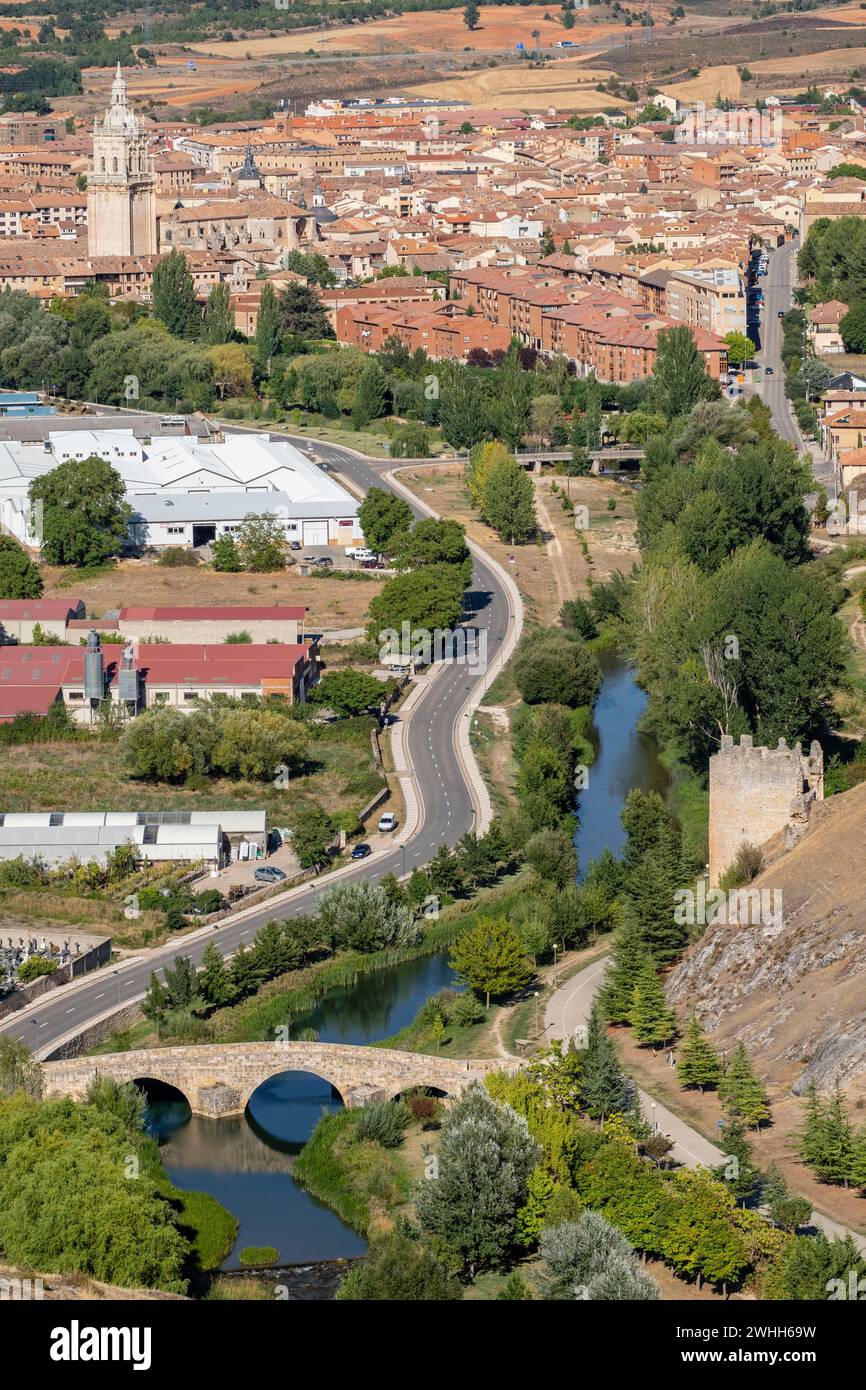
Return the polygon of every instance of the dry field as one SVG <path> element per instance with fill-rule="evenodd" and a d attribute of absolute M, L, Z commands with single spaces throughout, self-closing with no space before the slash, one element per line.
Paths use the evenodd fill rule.
<path fill-rule="evenodd" d="M 427 82 L 412 86 L 409 90 L 415 95 L 443 99 L 465 100 L 475 104 L 496 102 L 519 106 L 549 104 L 561 109 L 590 115 L 609 107 L 629 108 L 632 104 L 596 91 L 596 83 L 608 79 L 613 75 L 610 69 L 585 68 L 579 60 L 570 60 L 540 69 L 532 69 L 527 64 L 503 66 L 476 72 L 456 73 L 438 81 Z"/>
<path fill-rule="evenodd" d="M 533 29 L 540 30 L 542 46 L 549 47 L 563 39 L 571 39 L 575 46 L 603 41 L 613 34 L 625 33 L 624 25 L 591 21 L 578 15 L 574 28 L 568 31 L 548 6 L 540 5 L 500 6 L 484 5 L 478 29 L 470 32 L 463 22 L 462 10 L 409 12 L 389 19 L 363 24 L 237 40 L 231 43 L 213 42 L 190 44 L 191 52 L 228 58 L 267 57 L 283 54 L 304 54 L 312 50 L 323 55 L 348 52 L 378 54 L 381 41 L 386 51 L 409 50 L 438 52 L 445 50 L 481 52 L 511 48 L 521 41 L 531 48 Z"/>
<path fill-rule="evenodd" d="M 401 470 L 400 478 L 422 500 L 442 514 L 463 522 L 469 534 L 512 574 L 522 594 L 528 619 L 547 625 L 555 623 L 562 604 L 567 599 L 587 590 L 590 573 L 595 580 L 605 580 L 615 569 L 629 571 L 636 555 L 633 506 L 630 492 L 617 484 L 593 478 L 554 478 L 547 476 L 535 479 L 538 516 L 543 538 L 539 544 L 510 548 L 474 514 L 464 491 L 462 464 Z M 578 534 L 573 515 L 562 510 L 561 496 L 568 491 L 574 504 L 588 507 L 590 530 Z M 586 537 L 590 561 L 585 560 L 579 534 Z M 606 504 L 611 497 L 618 499 L 616 512 L 609 511 Z M 559 495 L 550 491 L 554 481 L 560 490 Z"/>
<path fill-rule="evenodd" d="M 169 569 L 145 561 L 127 560 L 98 575 L 78 581 L 65 570 L 44 568 L 45 598 L 83 598 L 89 615 L 100 617 L 122 606 L 223 605 L 303 605 L 308 608 L 307 627 L 311 632 L 364 626 L 370 599 L 381 590 L 383 581 L 377 578 L 350 580 L 303 578 L 294 568 L 275 574 L 219 574 L 208 567 Z"/>
<path fill-rule="evenodd" d="M 682 102 L 703 101 L 708 104 L 713 103 L 718 95 L 733 100 L 740 99 L 742 84 L 737 68 L 732 66 L 707 67 L 700 73 L 699 77 L 674 84 L 660 84 L 662 92 L 675 97 Z M 751 69 L 756 72 L 761 65 L 754 64 Z"/>
<path fill-rule="evenodd" d="M 811 82 L 843 73 L 849 74 L 852 68 L 866 64 L 866 46 L 832 51 L 822 51 L 813 53 L 759 61 L 750 64 L 751 72 L 762 78 L 777 76 L 789 78 L 792 90 L 801 90 Z M 777 88 L 781 91 L 788 90 L 784 83 Z M 861 15 L 861 28 L 863 23 Z"/>

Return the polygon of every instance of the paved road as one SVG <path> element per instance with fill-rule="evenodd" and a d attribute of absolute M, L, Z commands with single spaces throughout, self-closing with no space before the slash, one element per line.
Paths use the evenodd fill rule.
<path fill-rule="evenodd" d="M 545 1015 L 545 1032 L 548 1037 L 556 1039 L 570 1038 L 578 1028 L 586 1027 L 594 998 L 602 984 L 608 960 L 604 958 L 594 962 L 564 983 L 548 1000 Z M 698 1166 L 719 1167 L 724 1159 L 723 1152 L 647 1092 L 639 1090 L 641 1105 L 646 1118 L 654 1121 L 662 1132 L 673 1140 L 672 1156 L 683 1165 L 693 1168 Z M 822 1230 L 830 1237 L 851 1234 L 860 1250 L 866 1254 L 866 1237 L 813 1210 L 812 1225 Z"/>
<path fill-rule="evenodd" d="M 428 862 L 442 842 L 453 844 L 474 824 L 476 809 L 455 749 L 456 725 L 467 717 L 461 710 L 474 685 L 483 688 L 488 678 L 463 665 L 445 663 L 409 719 L 408 740 L 409 763 L 414 773 L 422 821 L 410 839 L 377 859 L 336 871 L 341 881 L 365 878 L 375 880 L 389 872 L 407 872 Z M 0 1032 L 23 1038 L 33 1050 L 44 1056 L 63 1035 L 113 1009 L 144 996 L 152 973 L 181 953 L 197 964 L 208 941 L 215 941 L 226 954 L 233 951 L 242 940 L 249 943 L 260 925 L 269 919 L 316 911 L 316 893 L 336 880 L 329 876 L 320 889 L 313 885 L 293 892 L 285 899 L 274 899 L 225 924 L 201 931 L 115 969 L 101 970 L 83 983 L 60 990 L 0 1025 Z M 487 633 L 487 665 L 493 661 L 510 630 L 512 618 L 507 590 L 493 568 L 477 556 L 467 603 L 467 620 Z M 391 466 L 386 461 L 366 461 L 337 446 L 293 440 L 352 480 L 362 490 L 374 485 L 391 486 L 380 475 Z M 424 515 L 422 507 L 415 506 L 416 515 Z"/>

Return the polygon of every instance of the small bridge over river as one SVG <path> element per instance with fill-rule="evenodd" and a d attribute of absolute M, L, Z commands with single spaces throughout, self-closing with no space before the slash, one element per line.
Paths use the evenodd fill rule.
<path fill-rule="evenodd" d="M 487 1072 L 509 1067 L 503 1060 L 460 1060 L 374 1047 L 294 1041 L 278 1041 L 158 1048 L 67 1059 L 43 1064 L 46 1095 L 82 1099 L 93 1077 L 108 1076 L 119 1082 L 160 1082 L 181 1091 L 195 1114 L 215 1117 L 242 1114 L 256 1089 L 273 1076 L 288 1072 L 309 1072 L 327 1082 L 339 1093 L 347 1107 L 356 1107 L 371 1101 L 391 1099 L 418 1086 L 448 1096 L 460 1094 L 472 1081 L 481 1081 Z"/>

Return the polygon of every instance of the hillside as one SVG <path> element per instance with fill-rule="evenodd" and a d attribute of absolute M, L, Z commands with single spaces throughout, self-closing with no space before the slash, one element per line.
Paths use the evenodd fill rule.
<path fill-rule="evenodd" d="M 866 783 L 816 806 L 809 832 L 795 847 L 785 853 L 781 834 L 765 848 L 765 868 L 752 886 L 781 893 L 781 925 L 710 926 L 671 975 L 667 993 L 683 1018 L 694 1007 L 719 1049 L 731 1049 L 742 1038 L 774 1093 L 801 1092 L 813 1077 L 822 1089 L 832 1086 L 837 1073 L 853 1099 L 866 1099 L 866 859 L 862 853 L 866 827 Z"/>

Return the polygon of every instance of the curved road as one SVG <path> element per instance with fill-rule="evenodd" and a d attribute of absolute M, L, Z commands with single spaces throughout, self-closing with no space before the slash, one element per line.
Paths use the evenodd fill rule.
<path fill-rule="evenodd" d="M 473 795 L 456 750 L 460 722 L 469 719 L 463 708 L 474 689 L 483 690 L 489 677 L 463 665 L 445 662 L 408 719 L 407 751 L 419 804 L 419 825 L 405 843 L 369 860 L 334 871 L 321 885 L 365 878 L 375 880 L 392 871 L 398 876 L 428 862 L 441 843 L 453 844 L 475 823 L 476 811 Z M 206 944 L 213 940 L 226 955 L 234 951 L 242 940 L 248 944 L 266 920 L 315 912 L 319 885 L 315 883 L 272 899 L 211 928 L 204 928 L 119 966 L 103 968 L 80 982 L 59 989 L 0 1024 L 0 1034 L 19 1037 L 38 1055 L 45 1057 L 66 1035 L 145 995 L 152 971 L 159 971 L 181 952 L 198 965 Z M 519 619 L 507 587 L 492 565 L 476 550 L 472 582 L 466 599 L 466 619 L 487 634 L 487 666 L 492 663 Z M 392 466 L 388 461 L 369 460 L 335 445 L 271 434 L 297 444 L 364 490 L 375 484 L 400 492 L 404 490 L 384 476 Z M 416 516 L 429 515 L 432 510 L 412 501 Z"/>

